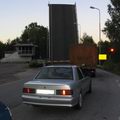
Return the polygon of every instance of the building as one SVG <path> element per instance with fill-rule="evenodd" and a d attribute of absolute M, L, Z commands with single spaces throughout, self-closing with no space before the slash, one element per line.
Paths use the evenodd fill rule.
<path fill-rule="evenodd" d="M 1 60 L 0 61 L 1 62 L 3 63 L 8 62 L 30 62 L 32 59 L 34 55 L 35 57 L 35 51 L 37 46 L 32 44 L 16 44 L 15 47 L 16 47 L 16 51 L 15 51 L 11 53 L 10 52 L 5 54 L 5 57 Z"/>
<path fill-rule="evenodd" d="M 31 57 L 35 56 L 35 48 L 38 46 L 31 44 L 16 44 L 15 47 L 16 47 L 16 51 L 17 51 L 20 57 Z"/>
<path fill-rule="evenodd" d="M 76 44 L 78 43 L 78 39 L 77 20 L 76 9 L 76 5 L 66 4 L 49 4 L 49 26 L 50 30 L 49 43 L 49 54 L 50 60 L 68 60 L 69 58 L 69 49 L 71 45 Z"/>

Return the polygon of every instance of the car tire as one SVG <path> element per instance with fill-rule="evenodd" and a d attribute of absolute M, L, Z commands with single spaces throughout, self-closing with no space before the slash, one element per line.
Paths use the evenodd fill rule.
<path fill-rule="evenodd" d="M 82 108 L 83 102 L 83 98 L 82 93 L 79 94 L 78 103 L 73 107 L 76 109 L 80 110 Z"/>

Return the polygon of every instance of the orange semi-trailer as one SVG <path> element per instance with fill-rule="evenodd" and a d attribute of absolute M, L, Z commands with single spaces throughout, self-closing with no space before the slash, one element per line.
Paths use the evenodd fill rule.
<path fill-rule="evenodd" d="M 78 45 L 74 45 L 70 47 L 70 62 L 71 64 L 75 64 L 79 66 L 83 67 L 83 69 L 84 69 L 89 73 L 90 73 L 91 76 L 96 76 L 96 72 L 97 58 L 97 46 L 94 44 L 76 44 Z"/>

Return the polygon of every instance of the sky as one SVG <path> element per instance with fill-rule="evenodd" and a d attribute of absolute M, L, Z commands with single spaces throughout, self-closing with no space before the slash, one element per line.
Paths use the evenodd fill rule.
<path fill-rule="evenodd" d="M 0 41 L 4 42 L 5 43 L 8 39 L 12 40 L 16 38 L 16 37 L 20 37 L 25 28 L 25 26 L 29 25 L 32 22 L 37 22 L 39 26 L 40 25 L 47 27 L 49 26 L 49 16 L 48 3 L 53 4 L 75 4 L 76 2 L 77 10 L 77 17 L 79 32 L 79 36 L 81 32 L 81 38 L 83 35 L 83 33 L 87 33 L 88 35 L 93 37 L 94 41 L 97 43 L 99 40 L 99 14 L 98 10 L 94 9 L 90 9 L 90 6 L 93 6 L 100 9 L 101 15 L 101 29 L 103 29 L 105 25 L 106 20 L 110 18 L 108 13 L 107 10 L 107 6 L 110 2 L 110 0 L 0 0 Z M 102 33 L 101 39 L 103 40 L 107 40 L 109 39 Z"/>

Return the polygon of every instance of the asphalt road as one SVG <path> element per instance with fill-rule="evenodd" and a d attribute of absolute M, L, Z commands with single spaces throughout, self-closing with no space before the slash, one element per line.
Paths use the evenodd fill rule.
<path fill-rule="evenodd" d="M 5 103 L 9 105 L 12 111 L 13 117 L 14 120 L 120 120 L 120 76 L 115 75 L 111 73 L 101 70 L 97 69 L 97 77 L 93 79 L 93 87 L 92 85 L 93 90 L 91 94 L 87 94 L 84 98 L 84 102 L 83 107 L 80 111 L 68 108 L 58 107 L 33 107 L 29 105 L 26 105 L 22 104 L 21 96 L 23 83 L 29 80 L 30 79 L 37 73 L 38 69 L 30 69 L 32 70 L 26 69 L 28 70 L 19 73 L 15 73 L 14 76 L 20 80 L 10 82 L 3 84 L 0 85 L 0 100 L 4 101 Z"/>
<path fill-rule="evenodd" d="M 14 64 L 10 63 L 12 64 L 0 64 L 0 101 L 1 101 L 5 103 L 11 108 L 13 108 L 21 104 L 22 100 L 21 97 L 23 84 L 28 81 L 33 79 L 32 78 L 36 75 L 36 74 L 39 70 L 39 68 L 37 69 L 29 69 L 28 65 L 26 64 Z"/>
<path fill-rule="evenodd" d="M 7 83 L 9 82 L 18 80 L 18 78 L 14 75 L 20 72 L 27 71 L 25 70 L 29 67 L 28 66 L 27 64 L 14 64 L 16 63 L 12 64 L 14 63 L 9 64 L 5 63 L 6 64 L 0 64 L 0 84 Z"/>

